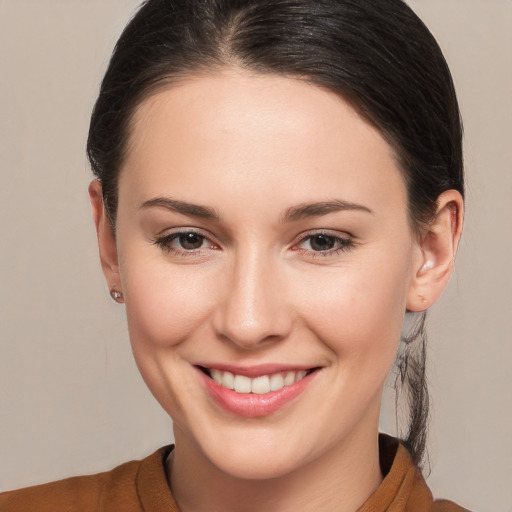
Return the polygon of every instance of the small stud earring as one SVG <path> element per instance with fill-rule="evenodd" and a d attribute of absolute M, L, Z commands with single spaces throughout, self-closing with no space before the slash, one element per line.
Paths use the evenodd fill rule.
<path fill-rule="evenodd" d="M 122 302 L 123 298 L 123 296 L 122 292 L 119 291 L 114 288 L 113 287 L 110 291 L 110 296 L 111 294 L 112 299 L 119 303 Z"/>

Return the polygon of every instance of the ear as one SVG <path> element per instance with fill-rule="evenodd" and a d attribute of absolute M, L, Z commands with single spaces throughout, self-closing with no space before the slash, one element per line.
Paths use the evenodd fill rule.
<path fill-rule="evenodd" d="M 102 194 L 102 188 L 100 180 L 95 179 L 89 184 L 89 196 L 97 235 L 100 258 L 102 267 L 107 283 L 109 290 L 115 290 L 122 293 L 119 272 L 118 258 L 116 241 L 113 228 L 105 210 Z"/>
<path fill-rule="evenodd" d="M 423 234 L 419 242 L 419 256 L 414 263 L 413 276 L 407 299 L 407 310 L 412 311 L 423 311 L 435 303 L 442 293 L 448 282 L 452 272 L 456 253 L 462 230 L 463 220 L 463 200 L 461 194 L 454 190 L 447 190 L 438 197 L 435 217 Z"/>

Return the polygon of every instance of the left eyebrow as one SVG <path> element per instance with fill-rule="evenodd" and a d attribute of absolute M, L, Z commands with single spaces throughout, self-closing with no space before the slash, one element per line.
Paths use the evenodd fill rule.
<path fill-rule="evenodd" d="M 289 208 L 284 214 L 282 218 L 282 222 L 291 222 L 310 217 L 314 217 L 326 215 L 334 212 L 355 210 L 373 214 L 374 212 L 366 206 L 356 203 L 336 199 L 332 200 L 312 203 L 305 203 Z"/>

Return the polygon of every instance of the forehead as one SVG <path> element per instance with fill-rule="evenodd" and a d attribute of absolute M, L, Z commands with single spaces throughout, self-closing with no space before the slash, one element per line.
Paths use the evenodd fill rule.
<path fill-rule="evenodd" d="M 133 119 L 128 153 L 120 175 L 120 191 L 125 181 L 142 195 L 161 195 L 161 188 L 169 187 L 189 195 L 188 186 L 196 186 L 195 194 L 217 191 L 253 195 L 259 193 L 274 195 L 297 202 L 310 200 L 312 195 L 325 197 L 336 190 L 356 201 L 361 192 L 379 197 L 385 187 L 395 187 L 402 200 L 405 196 L 404 183 L 391 148 L 378 131 L 361 117 L 344 99 L 334 93 L 301 80 L 272 75 L 256 75 L 232 69 L 212 74 L 197 75 L 160 91 L 146 99 L 138 108 Z"/>

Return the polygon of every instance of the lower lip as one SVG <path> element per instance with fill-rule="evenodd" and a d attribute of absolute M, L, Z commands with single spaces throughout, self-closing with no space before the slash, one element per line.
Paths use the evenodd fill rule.
<path fill-rule="evenodd" d="M 269 415 L 277 411 L 296 398 L 302 393 L 311 381 L 313 377 L 318 371 L 312 372 L 293 384 L 284 387 L 277 391 L 271 391 L 264 394 L 246 393 L 239 393 L 233 390 L 230 390 L 220 385 L 198 368 L 197 370 L 203 383 L 214 402 L 226 411 L 242 416 L 249 417 L 261 417 Z"/>

